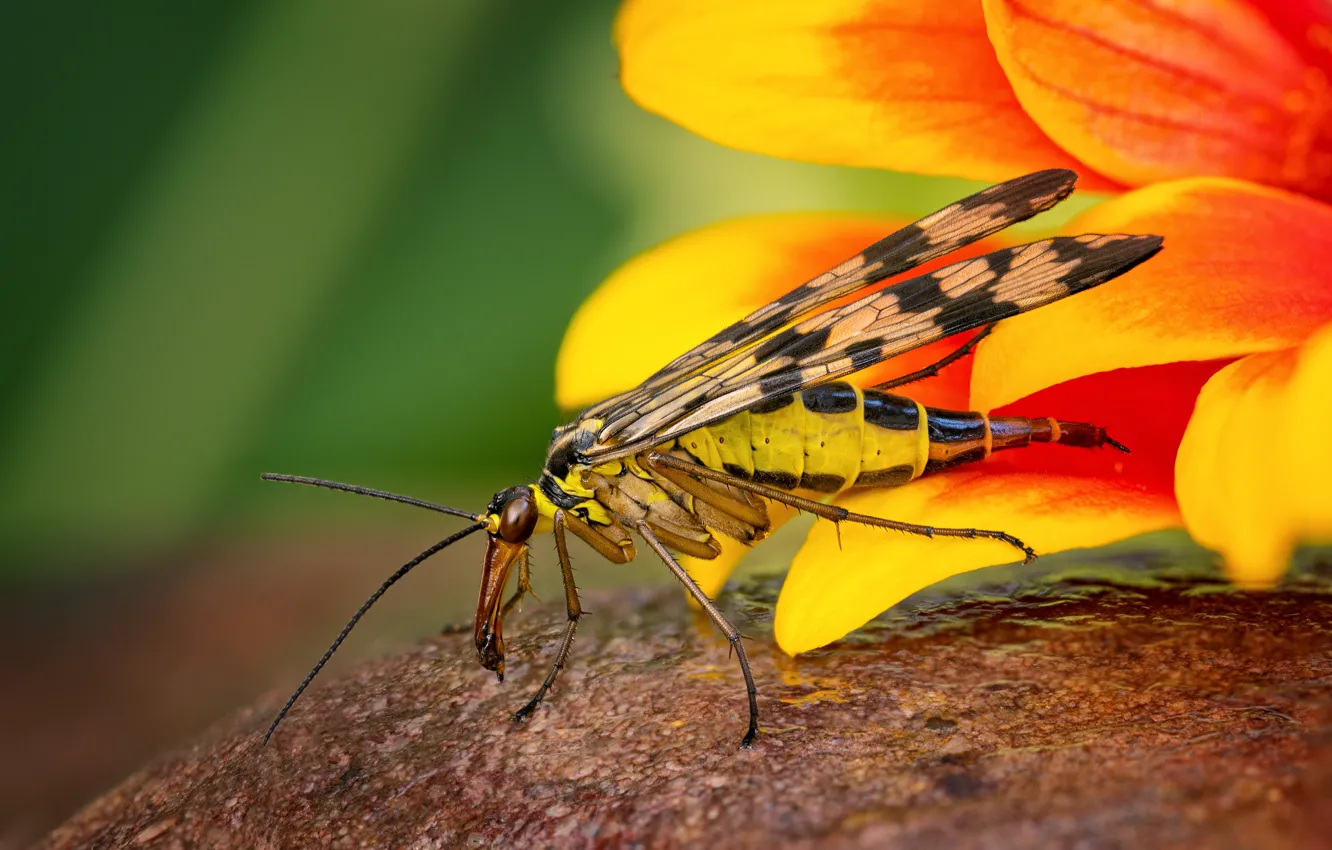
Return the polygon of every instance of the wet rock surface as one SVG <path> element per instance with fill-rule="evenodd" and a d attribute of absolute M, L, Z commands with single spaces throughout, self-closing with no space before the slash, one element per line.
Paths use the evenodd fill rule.
<path fill-rule="evenodd" d="M 126 780 L 45 839 L 45 847 L 673 846 L 984 847 L 1328 846 L 1332 841 L 1332 597 L 1324 580 L 1298 580 L 1270 592 L 1240 592 L 1205 577 L 1127 570 L 1102 562 L 1093 569 L 921 594 L 837 646 L 791 659 L 774 648 L 768 625 L 777 582 L 751 584 L 728 596 L 727 607 L 746 634 L 759 685 L 763 733 L 751 750 L 737 748 L 744 726 L 743 684 L 725 646 L 671 590 L 592 593 L 571 661 L 547 704 L 522 726 L 507 719 L 543 678 L 563 625 L 560 606 L 533 606 L 509 625 L 509 674 L 502 685 L 478 667 L 468 634 L 443 635 L 313 686 L 266 748 L 262 732 L 285 695 L 275 694 Z"/>

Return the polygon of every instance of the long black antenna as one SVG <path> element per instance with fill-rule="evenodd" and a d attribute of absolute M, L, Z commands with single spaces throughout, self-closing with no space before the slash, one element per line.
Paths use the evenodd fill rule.
<path fill-rule="evenodd" d="M 265 480 L 279 482 L 303 484 L 378 498 L 411 505 L 450 515 L 457 516 L 477 521 L 481 520 L 482 516 L 458 509 L 384 491 L 322 479 L 300 476 L 271 473 L 263 473 L 261 477 Z"/>
<path fill-rule="evenodd" d="M 295 702 L 329 660 L 357 623 L 375 602 L 394 584 L 419 564 L 448 546 L 467 536 L 485 527 L 485 522 L 478 522 L 455 533 L 430 547 L 398 569 L 369 597 L 345 625 L 339 634 L 288 700 L 272 722 L 264 737 L 265 745 Z M 290 480 L 287 478 L 279 478 L 278 480 Z"/>

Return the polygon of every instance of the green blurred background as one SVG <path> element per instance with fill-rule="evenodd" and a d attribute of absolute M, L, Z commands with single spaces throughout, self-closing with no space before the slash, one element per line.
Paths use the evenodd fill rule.
<path fill-rule="evenodd" d="M 384 0 L 380 2 L 60 1 L 6 5 L 0 15 L 0 85 L 4 85 L 0 315 L 0 645 L 6 696 L 0 706 L 0 847 L 21 845 L 151 756 L 263 692 L 289 687 L 360 598 L 399 563 L 449 530 L 449 521 L 396 506 L 259 482 L 260 470 L 286 471 L 343 479 L 470 507 L 535 473 L 554 424 L 553 363 L 567 319 L 604 276 L 631 255 L 679 232 L 726 216 L 780 210 L 857 208 L 919 213 L 955 198 L 971 183 L 789 163 L 722 149 L 638 109 L 619 91 L 611 32 L 613 0 Z M 477 548 L 460 546 L 371 616 L 345 652 L 352 660 L 465 616 L 475 597 Z M 583 559 L 582 583 L 667 581 L 666 573 L 637 565 L 616 570 Z M 538 572 L 538 590 L 558 580 Z"/>

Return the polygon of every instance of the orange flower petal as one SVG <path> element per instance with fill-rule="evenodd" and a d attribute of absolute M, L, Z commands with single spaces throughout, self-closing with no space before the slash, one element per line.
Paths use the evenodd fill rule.
<path fill-rule="evenodd" d="M 983 463 L 920 479 L 902 488 L 851 494 L 836 501 L 849 509 L 899 520 L 943 526 L 1008 530 L 1044 554 L 1077 547 L 1089 547 L 1181 522 L 1173 497 L 1175 452 L 1188 423 L 1197 392 L 1222 364 L 1210 362 L 1173 364 L 1097 374 L 1052 387 L 996 412 L 1006 415 L 1047 416 L 1098 424 L 1132 448 L 1131 455 L 1044 445 L 999 452 Z M 842 555 L 835 553 L 837 529 L 825 522 L 816 527 L 792 567 L 779 599 L 776 627 L 779 644 L 791 654 L 834 641 L 917 590 L 960 572 L 1014 560 L 1012 548 L 986 541 L 927 540 L 842 524 Z M 910 568 L 894 569 L 890 564 L 909 564 Z"/>
<path fill-rule="evenodd" d="M 683 234 L 637 256 L 614 272 L 578 310 L 566 333 L 556 364 L 556 400 L 564 410 L 582 407 L 632 387 L 679 354 L 757 308 L 851 256 L 907 222 L 879 217 L 837 216 L 813 213 L 751 217 L 725 221 Z"/>
<path fill-rule="evenodd" d="M 1194 175 L 1226 175 L 1291 188 L 1322 196 L 1332 195 L 1332 88 L 1324 71 L 1309 64 L 1254 7 L 1242 0 L 1192 0 L 1163 4 L 1117 0 L 1075 4 L 1051 0 L 983 0 L 989 34 L 999 60 L 1021 104 L 1040 127 L 1065 150 L 1110 177 L 1133 186 Z"/>
<path fill-rule="evenodd" d="M 890 389 L 893 393 L 905 395 L 925 405 L 949 409 L 967 408 L 973 357 L 969 356 L 950 364 L 936 376 Z M 905 376 L 934 364 L 958 349 L 980 331 L 972 331 L 946 338 L 898 356 L 851 376 L 847 380 L 860 387 L 869 387 L 899 377 Z"/>
<path fill-rule="evenodd" d="M 1151 186 L 1111 199 L 1075 219 L 1065 231 L 1156 233 L 1165 236 L 1165 249 L 1147 263 L 1100 287 L 1004 322 L 979 349 L 973 366 L 972 403 L 984 411 L 1073 378 L 1113 369 L 1181 361 L 1229 358 L 1296 345 L 1332 316 L 1332 286 L 1327 285 L 1326 256 L 1332 256 L 1332 207 L 1299 196 L 1230 179 L 1202 178 Z"/>
<path fill-rule="evenodd" d="M 741 149 L 807 161 L 999 180 L 1046 167 L 1074 167 L 1085 175 L 1084 188 L 1105 184 L 1052 143 L 1022 111 L 989 45 L 978 2 L 921 3 L 904 0 L 731 0 L 632 0 L 623 6 L 615 26 L 624 90 L 640 105 L 716 142 Z"/>
<path fill-rule="evenodd" d="M 562 409 L 577 409 L 634 386 L 667 362 L 720 329 L 842 261 L 908 222 L 883 217 L 791 214 L 729 220 L 687 233 L 635 257 L 610 276 L 580 308 L 567 331 L 556 363 L 556 396 Z M 955 407 L 965 403 L 970 359 L 954 365 L 938 378 L 912 385 L 911 389 L 923 402 Z M 945 340 L 857 376 L 866 385 L 913 371 L 941 357 L 962 341 Z M 993 237 L 923 266 L 914 273 L 1000 247 L 1005 243 Z"/>
<path fill-rule="evenodd" d="M 1323 0 L 1262 0 L 1254 4 L 1278 33 L 1310 64 L 1328 74 L 1332 74 L 1332 5 Z"/>
<path fill-rule="evenodd" d="M 1267 584 L 1280 577 L 1296 543 L 1332 541 L 1332 501 L 1327 492 L 1332 473 L 1332 443 L 1326 423 L 1332 411 L 1332 327 L 1330 323 L 1300 348 L 1249 356 L 1218 372 L 1202 391 L 1177 458 L 1177 495 L 1187 527 L 1196 540 L 1223 553 L 1232 578 L 1246 584 Z"/>
<path fill-rule="evenodd" d="M 1163 493 L 1173 492 L 1176 452 L 1189 422 L 1199 390 L 1228 361 L 1200 361 L 1175 363 L 1100 373 L 1059 384 L 993 411 L 995 415 L 1038 417 L 1051 416 L 1065 421 L 1088 422 L 1100 426 L 1132 451 L 1127 455 L 1108 449 L 1091 451 L 1044 445 L 995 453 L 984 465 L 990 470 L 1124 478 Z"/>
<path fill-rule="evenodd" d="M 924 478 L 903 488 L 857 493 L 837 500 L 850 510 L 942 527 L 998 528 L 1016 535 L 1042 553 L 1100 544 L 1180 523 L 1172 495 L 1130 481 L 1067 475 L 990 471 L 982 466 Z M 983 540 L 933 540 L 852 525 L 818 522 L 794 562 L 780 593 L 775 615 L 775 634 L 781 649 L 792 655 L 835 641 L 918 590 L 957 573 L 1016 560 L 1015 550 L 1003 543 Z"/>

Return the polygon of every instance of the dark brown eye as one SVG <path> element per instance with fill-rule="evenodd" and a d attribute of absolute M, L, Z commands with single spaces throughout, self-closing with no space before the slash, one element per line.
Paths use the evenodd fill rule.
<path fill-rule="evenodd" d="M 511 543 L 522 543 L 530 538 L 538 520 L 538 509 L 530 494 L 520 493 L 507 502 L 500 516 L 499 533 L 504 540 Z"/>

